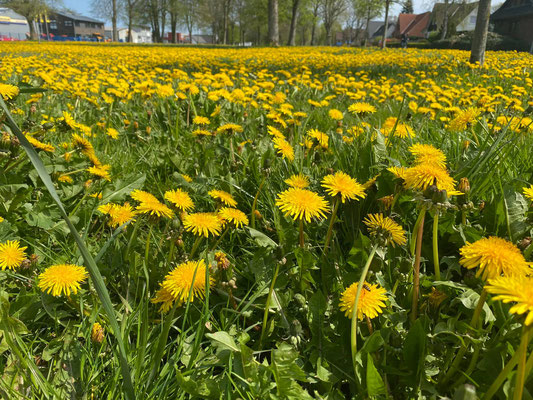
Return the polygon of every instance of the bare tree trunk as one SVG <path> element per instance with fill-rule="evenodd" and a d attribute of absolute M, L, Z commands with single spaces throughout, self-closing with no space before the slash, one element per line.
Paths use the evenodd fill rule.
<path fill-rule="evenodd" d="M 230 0 L 224 0 L 223 7 L 223 44 L 226 45 L 228 40 L 229 28 L 229 16 Z"/>
<path fill-rule="evenodd" d="M 448 17 L 449 11 L 449 0 L 445 0 L 444 11 L 444 17 L 443 24 L 441 30 L 440 40 L 444 40 L 446 37 L 448 29 L 448 23 L 449 15 Z"/>
<path fill-rule="evenodd" d="M 132 42 L 132 35 L 133 15 L 133 7 L 132 0 L 128 0 L 128 11 L 127 9 L 128 17 L 128 31 L 127 42 L 130 43 Z"/>
<path fill-rule="evenodd" d="M 491 0 L 480 0 L 479 3 L 475 29 L 472 42 L 472 46 L 470 59 L 470 63 L 480 62 L 478 63 L 483 66 L 484 60 L 490 14 Z"/>
<path fill-rule="evenodd" d="M 161 17 L 161 23 L 160 27 L 161 31 L 160 36 L 160 42 L 162 43 L 165 35 L 166 19 L 166 4 L 163 2 L 162 2 L 160 11 Z"/>
<path fill-rule="evenodd" d="M 279 32 L 278 9 L 278 0 L 268 0 L 268 13 L 269 41 L 271 46 L 279 46 Z"/>
<path fill-rule="evenodd" d="M 371 18 L 370 9 L 370 7 L 368 10 L 366 22 L 365 36 L 364 41 L 364 47 L 366 47 L 368 42 L 369 34 L 369 23 Z"/>
<path fill-rule="evenodd" d="M 316 2 L 313 7 L 313 22 L 311 34 L 311 46 L 313 46 L 315 45 L 316 33 L 316 26 L 318 15 L 320 2 Z"/>
<path fill-rule="evenodd" d="M 111 18 L 112 22 L 112 38 L 113 42 L 117 42 L 118 41 L 117 22 L 117 0 L 112 0 L 112 14 Z"/>
<path fill-rule="evenodd" d="M 176 13 L 174 9 L 170 12 L 171 38 L 171 43 L 176 43 L 176 35 L 178 18 Z"/>
<path fill-rule="evenodd" d="M 35 22 L 34 18 L 30 17 L 26 17 L 27 19 L 29 28 L 30 40 L 37 40 L 38 38 L 37 32 L 35 29 L 34 22 Z"/>
<path fill-rule="evenodd" d="M 386 48 L 387 35 L 388 29 L 388 18 L 389 14 L 390 0 L 386 0 L 385 3 L 385 15 L 384 30 L 382 42 L 382 46 L 381 46 L 383 49 Z"/>
<path fill-rule="evenodd" d="M 292 11 L 290 28 L 289 33 L 288 45 L 291 46 L 295 46 L 295 41 L 297 24 L 298 14 L 298 9 L 300 0 L 293 0 L 292 3 Z"/>

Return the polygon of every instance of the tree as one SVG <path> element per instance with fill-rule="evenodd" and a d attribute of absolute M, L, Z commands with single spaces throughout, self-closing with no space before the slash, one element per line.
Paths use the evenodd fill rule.
<path fill-rule="evenodd" d="M 118 41 L 117 21 L 118 19 L 119 7 L 122 6 L 122 3 L 118 4 L 116 0 L 92 0 L 91 5 L 93 15 L 111 17 L 112 25 L 112 41 Z"/>
<path fill-rule="evenodd" d="M 382 42 L 382 46 L 381 46 L 383 49 L 386 48 L 387 35 L 388 29 L 388 25 L 389 9 L 391 2 L 391 0 L 385 0 L 385 11 L 384 30 Z"/>
<path fill-rule="evenodd" d="M 412 14 L 414 13 L 413 3 L 412 0 L 404 0 L 402 4 L 402 8 L 401 13 Z"/>
<path fill-rule="evenodd" d="M 278 0 L 268 0 L 268 32 L 269 44 L 273 46 L 279 46 L 279 23 L 278 4 Z"/>
<path fill-rule="evenodd" d="M 44 0 L 0 0 L 0 5 L 11 9 L 17 13 L 25 17 L 28 23 L 30 36 L 30 40 L 37 40 L 37 33 L 35 29 L 35 22 L 40 14 L 45 13 L 49 8 L 49 3 Z"/>
<path fill-rule="evenodd" d="M 312 14 L 313 18 L 311 36 L 311 46 L 314 46 L 316 41 L 316 29 L 321 2 L 321 0 L 313 0 L 312 3 Z"/>
<path fill-rule="evenodd" d="M 134 21 L 138 18 L 139 12 L 139 8 L 143 0 L 124 0 L 124 7 L 123 19 L 126 23 L 128 27 L 128 31 L 127 42 L 132 43 L 132 32 Z"/>
<path fill-rule="evenodd" d="M 370 34 L 369 30 L 370 24 L 370 20 L 382 14 L 383 8 L 385 5 L 384 0 L 354 0 L 353 8 L 355 13 L 361 18 L 365 18 L 365 32 L 364 45 L 366 46 Z"/>
<path fill-rule="evenodd" d="M 332 28 L 335 23 L 342 14 L 346 11 L 347 5 L 346 0 L 322 0 L 321 7 L 324 25 L 328 45 L 332 45 Z"/>
<path fill-rule="evenodd" d="M 295 46 L 295 40 L 297 24 L 298 15 L 299 11 L 298 9 L 300 4 L 300 0 L 292 0 L 291 15 L 291 22 L 289 32 L 288 46 Z"/>
<path fill-rule="evenodd" d="M 478 63 L 483 66 L 485 53 L 491 6 L 491 0 L 480 0 L 479 3 L 475 29 L 473 37 L 470 59 L 470 63 Z"/>

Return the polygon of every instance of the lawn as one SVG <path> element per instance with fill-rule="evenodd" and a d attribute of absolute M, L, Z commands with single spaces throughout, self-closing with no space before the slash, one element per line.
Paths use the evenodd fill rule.
<path fill-rule="evenodd" d="M 211 399 L 272 399 L 455 398 L 531 398 L 533 357 L 529 354 L 533 316 L 532 240 L 533 164 L 532 75 L 533 55 L 514 52 L 488 52 L 484 67 L 468 64 L 469 52 L 404 49 L 301 48 L 258 48 L 238 49 L 153 46 L 27 43 L 0 43 L 0 351 L 0 399 L 82 398 Z"/>

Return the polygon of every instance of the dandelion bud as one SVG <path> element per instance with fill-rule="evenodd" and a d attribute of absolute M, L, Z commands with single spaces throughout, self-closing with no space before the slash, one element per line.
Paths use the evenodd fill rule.
<path fill-rule="evenodd" d="M 256 209 L 255 211 L 254 209 L 254 214 L 256 219 L 258 220 L 262 220 L 263 218 L 262 214 Z"/>
<path fill-rule="evenodd" d="M 468 194 L 470 191 L 470 187 L 469 180 L 465 177 L 464 177 L 460 179 L 460 184 L 459 182 L 458 190 L 465 194 Z"/>
<path fill-rule="evenodd" d="M 102 342 L 104 338 L 104 331 L 101 325 L 97 322 L 96 321 L 93 325 L 91 332 L 91 339 L 94 343 L 98 343 L 98 344 L 102 343 Z"/>
<path fill-rule="evenodd" d="M 137 121 L 134 121 L 133 125 L 136 130 L 138 129 L 139 125 Z"/>
<path fill-rule="evenodd" d="M 146 132 L 147 134 L 151 134 L 151 127 L 149 126 L 146 127 Z"/>
<path fill-rule="evenodd" d="M 217 262 L 217 267 L 220 269 L 226 270 L 230 265 L 230 262 L 224 253 L 219 251 L 215 253 L 215 259 Z"/>
<path fill-rule="evenodd" d="M 525 237 L 518 243 L 518 247 L 523 250 L 527 248 L 532 242 L 532 238 L 530 237 Z"/>

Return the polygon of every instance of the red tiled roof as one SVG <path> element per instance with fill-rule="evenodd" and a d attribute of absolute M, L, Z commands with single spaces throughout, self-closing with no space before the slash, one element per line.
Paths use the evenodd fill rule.
<path fill-rule="evenodd" d="M 406 34 L 411 37 L 425 37 L 426 32 L 429 24 L 431 16 L 431 12 L 428 12 L 420 14 L 399 14 L 398 20 L 399 34 L 402 35 Z"/>

